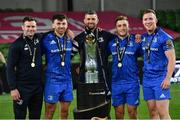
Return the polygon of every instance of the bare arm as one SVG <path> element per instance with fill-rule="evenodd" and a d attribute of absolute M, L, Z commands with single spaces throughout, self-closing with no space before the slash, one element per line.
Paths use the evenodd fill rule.
<path fill-rule="evenodd" d="M 175 56 L 175 52 L 174 49 L 169 49 L 171 50 L 165 51 L 165 54 L 168 60 L 167 71 L 166 77 L 165 78 L 161 84 L 161 86 L 164 90 L 165 89 L 169 88 L 170 84 L 170 80 L 174 70 L 176 58 Z"/>

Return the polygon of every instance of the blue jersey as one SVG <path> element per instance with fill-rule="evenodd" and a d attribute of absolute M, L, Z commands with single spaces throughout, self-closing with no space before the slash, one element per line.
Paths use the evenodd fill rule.
<path fill-rule="evenodd" d="M 143 77 L 144 75 L 144 81 L 149 80 L 149 78 L 157 79 L 157 81 L 159 77 L 161 77 L 165 76 L 167 72 L 167 68 L 168 60 L 165 54 L 165 50 L 166 51 L 173 48 L 174 47 L 173 44 L 172 37 L 165 32 L 160 28 L 157 28 L 155 31 L 155 33 L 151 34 L 146 33 L 142 35 L 142 47 L 144 54 L 144 66 L 143 70 L 144 72 Z M 148 49 L 147 51 L 148 45 L 150 51 L 148 57 Z M 160 81 L 161 82 L 163 79 Z"/>
<path fill-rule="evenodd" d="M 118 37 L 110 41 L 109 45 L 109 49 L 112 55 L 112 83 L 124 84 L 125 83 L 138 83 L 139 78 L 138 75 L 137 58 L 139 55 L 141 48 L 140 44 L 139 44 L 135 42 L 135 37 L 134 35 L 130 35 L 130 37 L 126 37 L 126 38 L 122 40 Z M 118 65 L 118 58 L 117 49 L 118 45 L 117 44 L 117 39 L 119 43 L 119 48 L 120 50 L 124 48 L 125 48 L 125 50 L 124 54 L 122 58 L 122 67 L 119 68 Z"/>
<path fill-rule="evenodd" d="M 72 46 L 72 40 L 66 37 L 67 38 L 63 37 L 61 38 L 56 36 L 54 33 L 55 32 L 51 32 L 47 34 L 46 34 L 43 39 L 43 48 L 45 55 L 46 63 L 47 67 L 46 72 L 46 82 L 56 83 L 59 82 L 70 82 L 71 80 L 71 60 Z M 62 61 L 62 54 L 64 48 L 64 65 L 65 66 L 61 65 Z"/>

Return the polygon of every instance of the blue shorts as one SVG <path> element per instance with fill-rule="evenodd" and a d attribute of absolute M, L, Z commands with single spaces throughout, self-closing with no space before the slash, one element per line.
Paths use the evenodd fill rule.
<path fill-rule="evenodd" d="M 118 106 L 123 105 L 127 103 L 128 105 L 137 106 L 139 105 L 139 93 L 140 91 L 139 84 L 113 84 L 112 82 L 112 105 L 114 106 Z"/>
<path fill-rule="evenodd" d="M 72 82 L 69 82 L 65 83 L 57 83 L 59 84 L 46 83 L 45 88 L 44 94 L 44 98 L 45 102 L 50 103 L 57 103 L 58 101 L 63 102 L 71 102 L 73 99 L 73 89 Z"/>
<path fill-rule="evenodd" d="M 160 77 L 158 78 L 152 79 L 152 78 L 147 81 L 149 82 L 145 82 L 148 80 L 146 79 L 147 80 L 143 80 L 143 92 L 144 100 L 166 100 L 171 98 L 170 95 L 170 91 L 169 87 L 168 89 L 163 89 L 161 88 L 161 84 L 164 78 L 165 77 Z"/>

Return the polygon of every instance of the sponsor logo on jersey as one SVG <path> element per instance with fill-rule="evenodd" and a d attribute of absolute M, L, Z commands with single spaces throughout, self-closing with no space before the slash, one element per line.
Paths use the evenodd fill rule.
<path fill-rule="evenodd" d="M 150 48 L 150 50 L 154 51 L 158 51 L 158 48 Z"/>
<path fill-rule="evenodd" d="M 125 54 L 134 55 L 134 52 L 126 51 Z"/>
<path fill-rule="evenodd" d="M 54 49 L 56 50 L 51 50 L 51 53 L 56 53 L 60 51 L 59 49 Z"/>

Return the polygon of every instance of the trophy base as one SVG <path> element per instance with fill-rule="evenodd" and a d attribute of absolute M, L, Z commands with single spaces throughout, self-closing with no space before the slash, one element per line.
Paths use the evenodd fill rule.
<path fill-rule="evenodd" d="M 90 119 L 94 117 L 106 118 L 109 117 L 109 114 L 111 106 L 111 100 L 107 98 L 105 87 L 104 83 L 86 83 L 78 82 L 77 87 L 77 108 L 74 109 L 74 119 Z"/>
<path fill-rule="evenodd" d="M 78 82 L 77 87 L 77 108 L 78 110 L 82 110 L 92 108 L 98 106 L 106 101 L 106 95 L 104 83 L 84 83 Z"/>
<path fill-rule="evenodd" d="M 76 107 L 74 110 L 74 119 L 92 119 L 94 117 L 106 118 L 110 118 L 109 114 L 110 112 L 111 104 L 110 100 L 108 101 L 107 101 L 98 106 L 91 108 L 83 110 L 78 110 Z"/>

